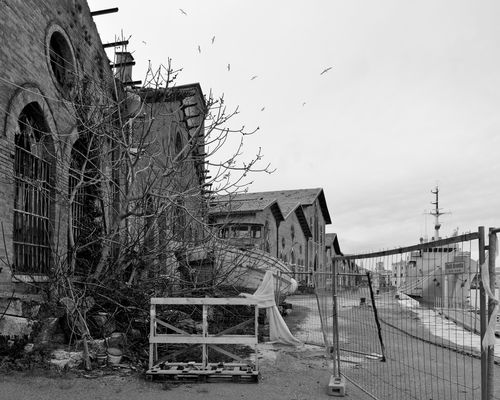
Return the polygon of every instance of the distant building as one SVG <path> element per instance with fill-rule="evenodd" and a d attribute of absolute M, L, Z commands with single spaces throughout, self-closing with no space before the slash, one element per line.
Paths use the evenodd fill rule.
<path fill-rule="evenodd" d="M 336 268 L 334 271 L 334 257 L 344 256 L 340 248 L 337 233 L 328 233 L 326 236 L 326 272 L 335 272 L 339 274 L 337 285 L 341 288 L 351 288 L 357 286 L 361 280 L 360 274 L 363 273 L 355 261 L 346 259 L 338 259 L 335 266 Z"/>
<path fill-rule="evenodd" d="M 402 260 L 391 264 L 393 265 L 391 266 L 392 270 L 392 275 L 391 279 L 392 285 L 398 288 L 405 284 L 408 270 L 408 264 L 406 261 Z"/>
<path fill-rule="evenodd" d="M 216 227 L 216 233 L 219 239 L 226 241 L 229 244 L 242 249 L 255 248 L 262 250 L 276 257 L 279 257 L 279 227 L 284 218 L 278 203 L 275 199 L 270 199 L 260 196 L 256 196 L 250 194 L 235 196 L 221 196 L 212 203 L 209 212 L 209 222 Z"/>

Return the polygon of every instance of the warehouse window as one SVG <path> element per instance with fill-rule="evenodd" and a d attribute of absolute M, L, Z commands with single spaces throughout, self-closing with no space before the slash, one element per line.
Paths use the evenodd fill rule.
<path fill-rule="evenodd" d="M 41 107 L 36 103 L 30 103 L 22 111 L 18 119 L 18 131 L 15 136 L 14 177 L 14 207 L 13 240 L 14 254 L 13 265 L 16 273 L 45 274 L 49 271 L 51 256 L 50 242 L 51 238 L 51 225 L 50 221 L 52 206 L 51 163 L 50 138 Z"/>

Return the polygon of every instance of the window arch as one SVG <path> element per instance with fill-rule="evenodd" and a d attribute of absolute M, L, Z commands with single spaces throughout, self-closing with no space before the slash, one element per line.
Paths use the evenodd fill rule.
<path fill-rule="evenodd" d="M 53 203 L 53 154 L 52 139 L 40 105 L 36 102 L 30 102 L 22 109 L 17 120 L 18 125 L 14 137 L 14 197 L 13 248 L 14 252 L 13 266 L 16 273 L 44 274 L 48 273 L 51 262 L 52 217 Z"/>
<path fill-rule="evenodd" d="M 76 64 L 73 49 L 69 37 L 63 29 L 57 25 L 53 25 L 49 28 L 46 37 L 47 60 L 52 78 L 55 84 L 64 94 L 68 94 L 74 84 L 76 77 Z"/>
<path fill-rule="evenodd" d="M 74 144 L 71 153 L 71 158 L 68 177 L 69 215 L 68 236 L 68 253 L 75 256 L 74 272 L 78 274 L 88 273 L 96 263 L 101 246 L 94 240 L 101 230 L 101 211 L 97 204 L 98 188 L 93 179 L 96 175 L 97 163 L 95 151 L 95 146 L 91 146 L 92 140 L 82 135 Z"/>

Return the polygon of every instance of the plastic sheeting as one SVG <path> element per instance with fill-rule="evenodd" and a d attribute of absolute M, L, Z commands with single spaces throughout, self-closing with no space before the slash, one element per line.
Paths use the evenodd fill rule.
<path fill-rule="evenodd" d="M 489 256 L 497 256 L 488 254 L 485 262 L 481 266 L 481 277 L 484 290 L 485 290 L 486 298 L 491 300 L 494 305 L 487 328 L 482 341 L 482 347 L 484 351 L 490 346 L 494 346 L 496 341 L 495 335 L 495 331 L 497 316 L 500 310 L 500 300 L 496 298 L 495 294 L 493 292 L 490 287 L 489 264 Z M 495 245 L 496 249 L 499 248 Z"/>
<path fill-rule="evenodd" d="M 256 291 L 252 294 L 242 293 L 239 295 L 250 299 L 256 300 L 259 308 L 265 308 L 269 322 L 270 336 L 270 341 L 273 342 L 289 345 L 298 345 L 302 343 L 291 334 L 276 305 L 274 287 L 275 289 L 274 278 L 271 271 L 266 271 L 263 279 Z"/>

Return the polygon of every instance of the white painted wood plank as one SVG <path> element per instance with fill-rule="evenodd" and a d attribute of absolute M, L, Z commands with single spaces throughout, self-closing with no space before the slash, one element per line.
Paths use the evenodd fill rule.
<path fill-rule="evenodd" d="M 237 298 L 151 298 L 151 304 L 162 305 L 177 305 L 181 304 L 192 305 L 252 305 L 256 306 L 257 304 L 255 300 L 243 298 L 235 297 Z"/>

